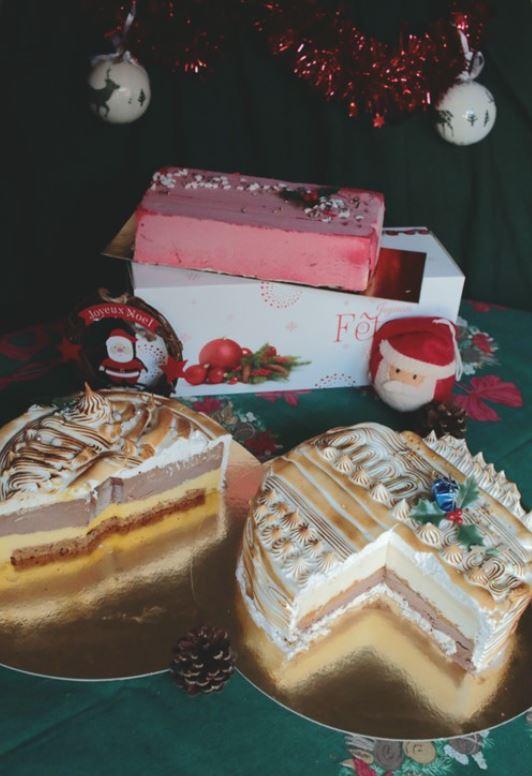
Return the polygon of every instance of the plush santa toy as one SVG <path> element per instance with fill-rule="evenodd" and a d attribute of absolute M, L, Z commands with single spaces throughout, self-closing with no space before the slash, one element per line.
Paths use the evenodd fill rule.
<path fill-rule="evenodd" d="M 104 372 L 111 382 L 121 384 L 135 385 L 139 380 L 140 373 L 147 370 L 142 361 L 136 357 L 135 348 L 136 338 L 123 329 L 113 329 L 106 341 L 106 348 L 108 357 L 104 359 L 100 365 L 99 370 Z"/>
<path fill-rule="evenodd" d="M 461 378 L 462 364 L 456 340 L 456 328 L 450 321 L 441 318 L 423 317 L 414 317 L 392 320 L 382 325 L 375 334 L 370 355 L 370 376 L 376 391 L 382 400 L 395 409 L 403 411 L 413 411 L 433 400 L 444 402 L 449 399 L 455 380 Z"/>

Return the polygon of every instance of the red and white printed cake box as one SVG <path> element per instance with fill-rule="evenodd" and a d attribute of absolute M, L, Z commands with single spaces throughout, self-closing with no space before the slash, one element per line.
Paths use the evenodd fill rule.
<path fill-rule="evenodd" d="M 166 168 L 156 173 L 136 213 L 136 231 L 134 257 L 136 262 L 218 272 L 275 281 L 279 280 L 356 291 L 366 290 L 377 262 L 384 211 L 383 194 L 348 188 L 337 189 L 237 174 L 228 174 L 182 168 Z"/>
<path fill-rule="evenodd" d="M 436 315 L 456 321 L 464 280 L 463 274 L 438 240 L 426 229 L 410 228 L 383 234 L 379 269 L 364 295 L 298 285 L 131 263 L 134 293 L 160 311 L 171 323 L 183 343 L 183 358 L 187 360 L 186 369 L 202 365 L 202 350 L 212 360 L 226 365 L 213 374 L 217 382 L 210 384 L 202 369 L 192 369 L 195 385 L 179 378 L 175 395 L 198 395 L 367 385 L 369 353 L 374 332 L 385 320 L 416 315 Z M 244 375 L 237 362 L 240 350 L 243 362 L 249 364 L 250 354 L 265 353 L 266 365 L 274 369 L 267 374 Z M 223 358 L 218 362 L 212 353 Z"/>

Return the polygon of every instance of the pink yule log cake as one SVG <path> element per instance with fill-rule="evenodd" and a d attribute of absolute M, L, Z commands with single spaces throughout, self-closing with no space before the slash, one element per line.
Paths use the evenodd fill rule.
<path fill-rule="evenodd" d="M 161 264 L 197 270 L 207 270 L 268 280 L 288 281 L 316 286 L 335 287 L 350 291 L 361 291 L 366 289 L 377 262 L 384 211 L 384 203 L 382 194 L 347 188 L 333 189 L 311 184 L 300 184 L 239 174 L 227 174 L 181 168 L 166 168 L 156 173 L 138 209 L 134 259 L 140 263 Z"/>

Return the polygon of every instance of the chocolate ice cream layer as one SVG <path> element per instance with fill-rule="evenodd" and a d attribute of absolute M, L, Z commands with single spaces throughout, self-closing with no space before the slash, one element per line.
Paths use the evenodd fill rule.
<path fill-rule="evenodd" d="M 473 644 L 451 623 L 426 600 L 412 589 L 393 572 L 386 568 L 382 568 L 363 580 L 355 582 L 351 587 L 337 595 L 322 606 L 306 615 L 298 624 L 301 630 L 306 630 L 330 614 L 354 601 L 360 595 L 383 583 L 403 597 L 413 611 L 417 612 L 429 622 L 431 627 L 447 635 L 456 642 L 457 650 L 450 658 L 464 668 L 471 670 L 472 666 L 471 659 Z"/>
<path fill-rule="evenodd" d="M 88 525 L 96 516 L 113 503 L 125 503 L 142 499 L 172 489 L 189 480 L 193 480 L 203 474 L 215 470 L 221 466 L 224 450 L 224 446 L 220 444 L 187 460 L 174 463 L 161 468 L 154 468 L 130 477 L 123 478 L 115 476 L 109 478 L 96 487 L 87 498 L 61 501 L 51 504 L 5 514 L 0 519 L 0 537 L 15 534 L 22 534 L 70 527 L 81 528 Z"/>

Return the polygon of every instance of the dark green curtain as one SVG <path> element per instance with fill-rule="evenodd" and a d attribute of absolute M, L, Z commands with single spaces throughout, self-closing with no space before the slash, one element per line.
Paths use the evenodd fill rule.
<path fill-rule="evenodd" d="M 102 51 L 102 45 L 74 0 L 4 0 L 0 12 L 0 45 L 4 135 L 1 191 L 3 279 L 0 289 L 4 329 L 38 319 L 57 317 L 90 289 L 102 285 L 117 289 L 125 283 L 125 266 L 97 255 L 135 206 L 153 171 L 162 164 L 179 164 L 307 181 L 367 187 L 385 192 L 387 225 L 427 225 L 437 234 L 467 274 L 466 296 L 532 310 L 531 135 L 532 14 L 530 0 L 502 0 L 490 3 L 494 13 L 485 43 L 486 66 L 479 80 L 494 92 L 499 114 L 493 132 L 480 144 L 462 149 L 439 139 L 427 115 L 415 116 L 398 125 L 375 130 L 365 122 L 349 120 L 340 106 L 326 103 L 305 84 L 290 75 L 282 59 L 270 57 L 259 36 L 243 25 L 213 75 L 203 80 L 150 68 L 153 96 L 149 111 L 135 125 L 107 126 L 88 112 L 85 87 L 89 56 Z M 421 25 L 447 7 L 436 0 L 351 0 L 353 16 L 364 30 L 394 41 L 402 21 Z"/>

